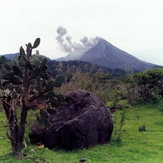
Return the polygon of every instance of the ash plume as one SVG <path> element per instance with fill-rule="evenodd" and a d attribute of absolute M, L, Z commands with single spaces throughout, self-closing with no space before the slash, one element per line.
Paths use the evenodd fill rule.
<path fill-rule="evenodd" d="M 84 37 L 82 39 L 81 38 L 79 43 L 73 42 L 72 43 L 72 39 L 68 34 L 67 36 L 67 31 L 64 27 L 60 26 L 57 29 L 58 37 L 57 35 L 56 39 L 58 42 L 61 48 L 64 52 L 70 53 L 74 53 L 76 54 L 81 53 L 89 49 L 93 46 L 97 44 L 99 39 L 99 37 L 92 38 Z"/>

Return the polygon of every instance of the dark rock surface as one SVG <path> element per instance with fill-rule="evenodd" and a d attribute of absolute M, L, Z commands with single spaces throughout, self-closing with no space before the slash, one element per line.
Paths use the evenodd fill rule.
<path fill-rule="evenodd" d="M 96 95 L 90 92 L 84 90 L 75 91 L 69 92 L 65 95 L 67 103 L 67 105 L 62 105 L 59 109 L 57 114 L 49 117 L 52 124 L 51 125 L 47 131 L 46 129 L 45 135 L 43 141 L 46 147 L 60 149 L 64 149 L 69 150 L 87 148 L 99 144 L 103 144 L 109 142 L 113 129 L 113 124 L 110 112 L 107 108 L 99 99 Z"/>
<path fill-rule="evenodd" d="M 42 145 L 43 141 L 44 137 L 45 139 L 45 135 L 46 129 L 42 128 L 37 124 L 36 124 L 34 125 L 33 125 L 31 129 L 31 133 L 29 135 L 31 145 L 32 144 L 40 144 L 41 143 Z"/>

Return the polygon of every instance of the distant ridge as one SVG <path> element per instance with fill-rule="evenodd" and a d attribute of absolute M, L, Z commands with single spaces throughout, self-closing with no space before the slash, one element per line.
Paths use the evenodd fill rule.
<path fill-rule="evenodd" d="M 9 60 L 13 60 L 16 55 L 18 57 L 20 53 L 18 51 L 17 53 L 13 53 L 1 55 L 0 56 L 4 56 Z"/>
<path fill-rule="evenodd" d="M 18 52 L 17 53 L 13 53 L 1 55 L 0 56 L 4 56 L 9 60 L 13 60 L 15 58 L 13 57 L 17 57 L 21 54 Z M 44 55 L 40 55 L 40 56 L 48 58 L 50 61 L 50 58 L 49 58 Z"/>
<path fill-rule="evenodd" d="M 85 61 L 102 66 L 109 67 L 113 69 L 119 69 L 126 70 L 127 67 L 129 67 L 137 71 L 141 71 L 145 70 L 149 68 L 152 68 L 158 65 L 150 63 L 141 60 L 122 50 L 121 50 L 105 40 L 101 38 L 99 38 L 98 43 L 86 51 L 79 55 L 70 54 L 65 57 L 63 57 L 56 60 L 64 61 L 73 60 Z M 74 56 L 76 57 L 73 57 Z"/>

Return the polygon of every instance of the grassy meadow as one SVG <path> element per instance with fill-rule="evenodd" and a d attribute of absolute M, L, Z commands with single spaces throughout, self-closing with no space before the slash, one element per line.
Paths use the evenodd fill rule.
<path fill-rule="evenodd" d="M 10 155 L 11 149 L 10 143 L 6 135 L 6 121 L 4 111 L 0 112 L 0 163 L 17 163 L 15 162 L 26 163 L 78 163 L 81 158 L 86 158 L 88 163 L 142 163 L 163 163 L 163 114 L 159 110 L 158 105 L 149 104 L 147 105 L 137 105 L 133 107 L 128 109 L 125 118 L 125 123 L 122 128 L 121 139 L 119 142 L 116 141 L 117 133 L 113 132 L 112 140 L 109 144 L 99 145 L 88 149 L 73 151 L 66 151 L 60 150 L 58 151 L 54 150 L 50 150 L 46 148 L 42 148 L 41 146 L 33 146 L 29 144 L 29 140 L 26 133 L 25 139 L 27 146 L 23 150 L 27 156 L 20 160 Z M 122 110 L 121 112 L 120 110 L 112 114 L 116 127 L 118 133 L 119 122 Z M 144 125 L 146 127 L 146 131 L 139 131 L 139 127 Z M 30 115 L 28 118 L 31 124 L 32 122 L 31 117 L 35 117 Z M 27 127 L 27 133 L 29 130 Z M 30 114 L 35 114 L 34 112 Z"/>

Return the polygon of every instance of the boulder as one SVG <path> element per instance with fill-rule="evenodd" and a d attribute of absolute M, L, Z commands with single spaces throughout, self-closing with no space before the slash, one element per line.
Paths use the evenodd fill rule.
<path fill-rule="evenodd" d="M 63 149 L 70 150 L 86 148 L 99 144 L 103 144 L 109 142 L 112 134 L 113 128 L 113 123 L 112 118 L 110 112 L 107 108 L 99 99 L 96 95 L 91 92 L 83 90 L 76 91 L 72 91 L 65 94 L 67 105 L 61 105 L 58 110 L 58 114 L 48 116 L 51 123 L 50 127 L 45 131 L 43 141 L 44 145 L 49 148 Z"/>
<path fill-rule="evenodd" d="M 43 141 L 43 140 L 45 136 L 46 129 L 44 128 L 42 128 L 38 125 L 40 124 L 35 124 L 31 127 L 31 131 L 29 135 L 31 145 L 32 144 L 40 144 L 41 143 L 42 145 Z"/>

